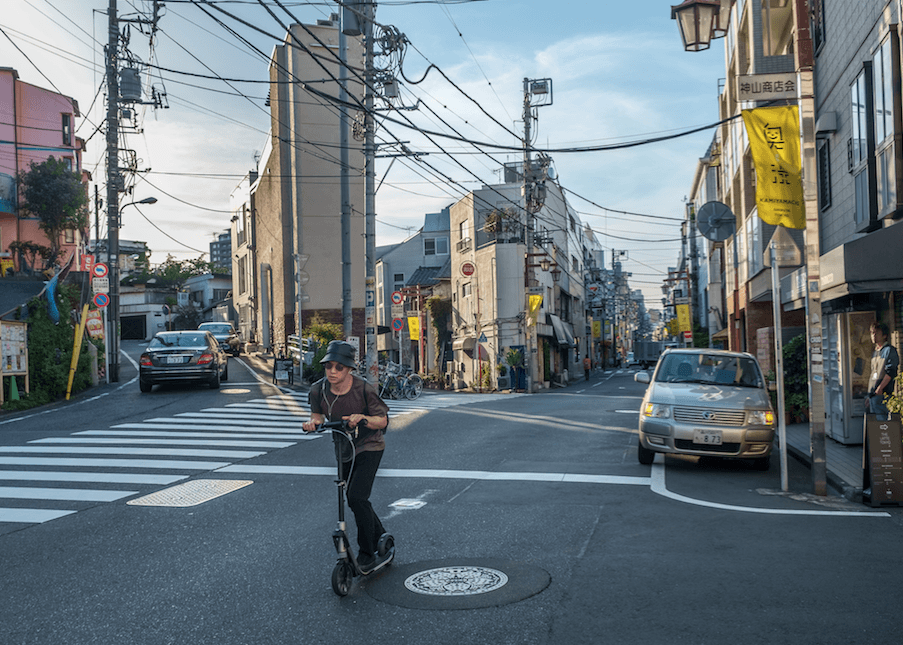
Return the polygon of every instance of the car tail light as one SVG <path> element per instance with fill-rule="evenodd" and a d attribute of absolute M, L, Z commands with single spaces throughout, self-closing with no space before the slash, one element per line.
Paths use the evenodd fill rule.
<path fill-rule="evenodd" d="M 147 366 L 149 367 L 153 365 L 150 355 L 145 353 L 140 356 L 139 362 L 141 366 Z"/>
<path fill-rule="evenodd" d="M 198 359 L 198 364 L 201 365 L 211 363 L 213 360 L 213 355 L 208 353 L 202 353 Z"/>

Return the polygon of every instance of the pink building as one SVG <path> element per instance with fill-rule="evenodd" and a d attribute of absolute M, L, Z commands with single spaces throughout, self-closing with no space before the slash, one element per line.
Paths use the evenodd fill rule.
<path fill-rule="evenodd" d="M 32 162 L 40 163 L 52 156 L 68 162 L 72 170 L 81 173 L 85 182 L 90 178 L 82 166 L 83 140 L 74 135 L 75 119 L 80 116 L 77 102 L 72 98 L 20 81 L 16 69 L 0 66 L 0 258 L 1 276 L 10 265 L 19 271 L 18 259 L 9 250 L 10 243 L 16 241 L 30 241 L 49 247 L 47 236 L 39 229 L 37 218 L 19 216 L 16 180 L 18 173 L 28 170 Z M 86 231 L 66 231 L 61 242 L 60 262 L 65 262 L 75 253 L 77 262 L 86 237 Z"/>

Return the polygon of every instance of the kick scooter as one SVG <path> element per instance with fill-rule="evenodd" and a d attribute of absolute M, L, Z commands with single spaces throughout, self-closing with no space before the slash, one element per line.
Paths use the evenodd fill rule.
<path fill-rule="evenodd" d="M 378 541 L 376 559 L 372 567 L 362 568 L 355 557 L 349 545 L 345 519 L 345 494 L 347 483 L 342 476 L 342 468 L 341 451 L 336 449 L 337 473 L 336 483 L 338 494 L 338 524 L 332 536 L 338 558 L 332 573 L 331 579 L 333 591 L 340 596 L 345 596 L 349 593 L 354 577 L 374 574 L 390 564 L 395 556 L 394 538 L 390 533 L 384 533 Z M 353 456 L 354 452 L 353 439 L 357 436 L 358 428 L 351 428 L 345 420 L 322 423 L 315 432 L 331 432 L 339 435 L 350 444 Z M 354 458 L 348 471 L 353 472 Z M 366 420 L 360 423 L 366 425 Z"/>

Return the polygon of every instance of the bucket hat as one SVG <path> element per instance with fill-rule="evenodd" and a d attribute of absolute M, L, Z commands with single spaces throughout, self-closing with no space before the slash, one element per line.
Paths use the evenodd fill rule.
<path fill-rule="evenodd" d="M 334 340 L 328 344 L 326 354 L 320 362 L 322 364 L 329 362 L 336 362 L 351 368 L 356 366 L 355 361 L 356 351 L 353 345 L 344 341 Z"/>

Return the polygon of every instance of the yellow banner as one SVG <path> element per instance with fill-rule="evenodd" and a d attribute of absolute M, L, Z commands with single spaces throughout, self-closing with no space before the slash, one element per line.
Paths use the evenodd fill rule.
<path fill-rule="evenodd" d="M 528 296 L 528 314 L 529 324 L 532 325 L 536 323 L 538 312 L 542 304 L 543 296 L 534 294 Z"/>
<path fill-rule="evenodd" d="M 676 305 L 677 317 L 679 331 L 692 331 L 690 319 L 690 310 L 689 305 L 681 304 L 680 305 Z"/>
<path fill-rule="evenodd" d="M 420 323 L 419 318 L 415 317 L 407 317 L 408 324 L 410 337 L 411 340 L 420 340 Z"/>
<path fill-rule="evenodd" d="M 601 321 L 595 320 L 592 323 L 592 336 L 595 338 L 601 338 L 602 325 Z"/>
<path fill-rule="evenodd" d="M 756 172 L 756 200 L 759 217 L 767 223 L 797 229 L 805 229 L 806 223 L 801 176 L 801 167 L 799 119 L 797 106 L 783 106 L 742 111 Z"/>

